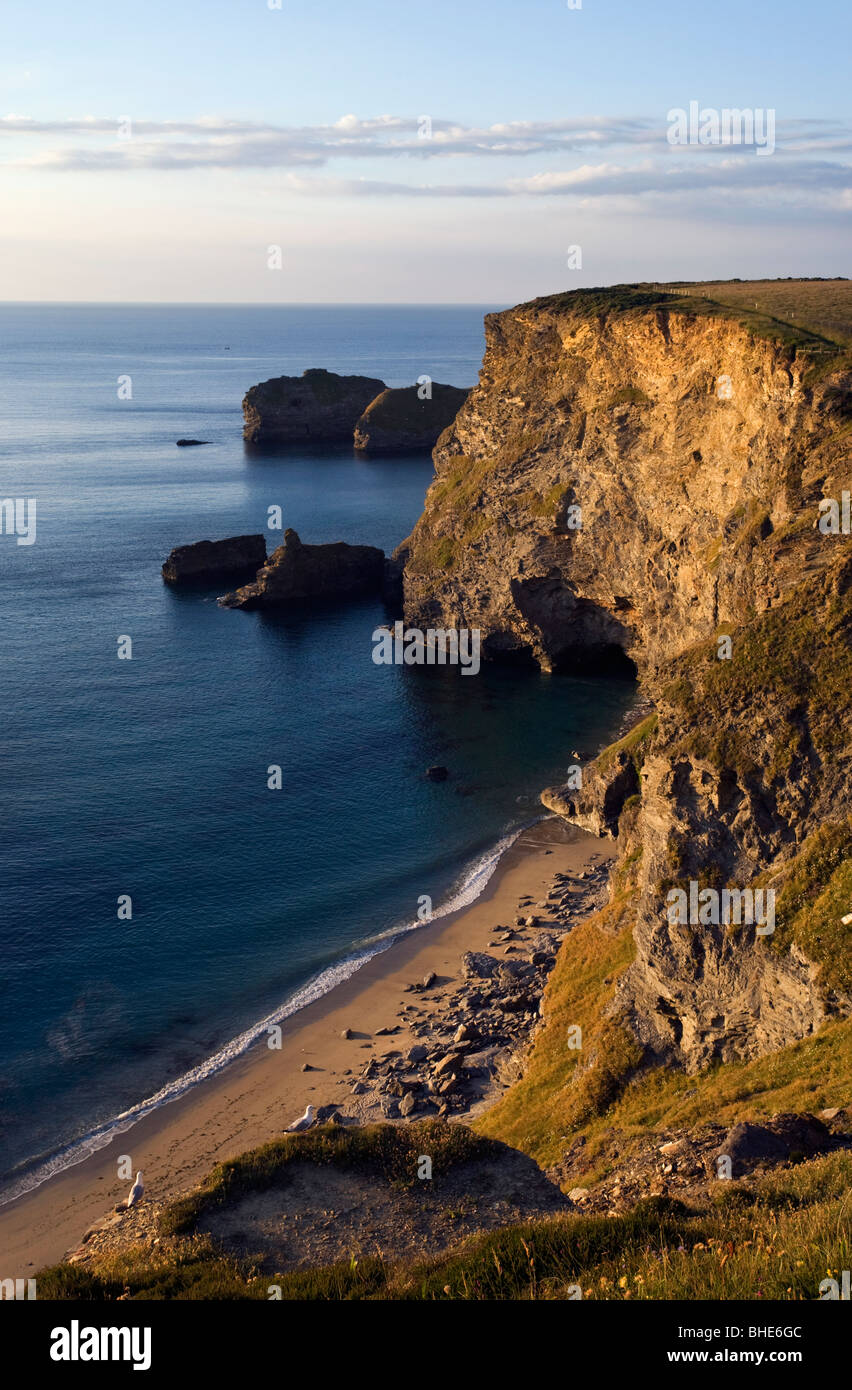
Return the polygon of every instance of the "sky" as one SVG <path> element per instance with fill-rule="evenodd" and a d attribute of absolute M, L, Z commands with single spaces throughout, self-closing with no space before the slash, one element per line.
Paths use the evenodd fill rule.
<path fill-rule="evenodd" d="M 3 0 L 0 16 L 0 300 L 147 302 L 511 303 L 559 290 L 627 281 L 848 274 L 852 204 L 852 86 L 849 75 L 852 9 L 847 0 L 717 0 L 709 6 L 674 0 L 395 0 L 76 0 Z"/>

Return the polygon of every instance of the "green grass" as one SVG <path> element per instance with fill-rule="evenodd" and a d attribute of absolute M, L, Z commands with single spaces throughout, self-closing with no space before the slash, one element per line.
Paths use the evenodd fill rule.
<path fill-rule="evenodd" d="M 672 725 L 687 728 L 680 750 L 684 756 L 709 760 L 718 770 L 732 769 L 745 779 L 760 770 L 766 782 L 787 777 L 795 758 L 802 755 L 810 742 L 822 758 L 832 758 L 844 749 L 848 737 L 844 720 L 837 715 L 846 708 L 852 681 L 852 589 L 840 568 L 832 573 L 799 585 L 787 602 L 757 616 L 743 626 L 724 625 L 733 632 L 733 660 L 719 662 L 715 637 L 699 644 L 673 661 L 673 675 L 662 695 L 675 709 Z"/>
<path fill-rule="evenodd" d="M 133 1299 L 268 1299 L 276 1286 L 283 1300 L 536 1301 L 582 1298 L 596 1300 L 817 1300 L 821 1281 L 848 1267 L 852 1258 L 851 1155 L 841 1151 L 758 1179 L 752 1188 L 718 1183 L 715 1199 L 696 1212 L 670 1197 L 645 1198 L 619 1217 L 568 1214 L 502 1228 L 472 1237 L 448 1253 L 414 1261 L 386 1262 L 377 1257 L 343 1260 L 319 1269 L 264 1275 L 195 1241 L 153 1257 L 139 1250 L 101 1261 L 95 1269 L 59 1265 L 37 1274 L 39 1298 L 110 1301 L 126 1289 Z"/>
<path fill-rule="evenodd" d="M 797 281 L 750 281 L 673 283 L 667 286 L 638 283 L 582 289 L 538 298 L 521 307 L 563 313 L 600 320 L 608 316 L 656 311 L 732 319 L 757 337 L 772 340 L 796 352 L 812 353 L 815 373 L 848 362 L 852 341 L 852 283 L 845 280 L 803 280 Z"/>
<path fill-rule="evenodd" d="M 607 402 L 605 408 L 611 409 L 624 405 L 631 405 L 652 404 L 651 399 L 644 391 L 630 387 L 625 387 L 614 394 Z"/>
<path fill-rule="evenodd" d="M 523 492 L 517 499 L 520 506 L 531 516 L 555 520 L 558 515 L 568 486 L 562 482 L 557 482 L 544 495 L 531 491 Z"/>
<path fill-rule="evenodd" d="M 852 923 L 844 925 L 841 919 L 852 911 L 852 818 L 841 822 L 821 826 L 806 842 L 789 867 L 784 868 L 781 890 L 776 889 L 776 929 L 772 939 L 773 950 L 786 951 L 794 941 L 809 959 L 820 965 L 818 984 L 824 994 L 840 991 L 852 992 Z"/>
<path fill-rule="evenodd" d="M 602 750 L 592 765 L 593 769 L 603 773 L 613 764 L 620 753 L 630 754 L 637 770 L 640 770 L 649 748 L 651 739 L 658 725 L 658 715 L 653 713 L 638 723 L 621 739 Z"/>

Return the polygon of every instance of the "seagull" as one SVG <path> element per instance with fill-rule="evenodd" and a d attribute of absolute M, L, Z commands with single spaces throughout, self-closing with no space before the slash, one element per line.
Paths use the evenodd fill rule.
<path fill-rule="evenodd" d="M 285 1132 L 296 1132 L 308 1128 L 314 1122 L 315 1110 L 313 1106 L 308 1104 L 303 1115 L 288 1126 Z"/>
<path fill-rule="evenodd" d="M 134 1182 L 127 1199 L 127 1207 L 129 1208 L 136 1204 L 141 1198 L 144 1192 L 144 1187 L 142 1179 L 142 1170 L 137 1171 L 135 1182 Z"/>

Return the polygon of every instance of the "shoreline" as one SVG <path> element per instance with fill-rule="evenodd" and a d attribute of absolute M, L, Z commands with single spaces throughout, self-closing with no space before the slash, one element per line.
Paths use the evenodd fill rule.
<path fill-rule="evenodd" d="M 546 817 L 546 813 L 497 839 L 489 851 L 470 861 L 445 902 L 428 921 L 406 923 L 360 943 L 297 987 L 282 1003 L 221 1045 L 216 1051 L 164 1086 L 60 1148 L 18 1166 L 24 1170 L 20 1177 L 0 1192 L 0 1211 L 87 1160 L 148 1117 L 185 1096 L 222 1073 L 266 1039 L 270 1028 L 297 1016 L 360 972 L 373 958 L 384 953 L 413 933 L 447 920 L 482 896 L 509 849 L 524 832 Z M 485 875 L 481 887 L 476 888 L 472 897 L 466 896 Z"/>
<path fill-rule="evenodd" d="M 122 1154 L 145 1173 L 146 1195 L 161 1203 L 192 1187 L 217 1163 L 279 1135 L 310 1104 L 344 1110 L 346 1118 L 361 1124 L 389 1118 L 380 1095 L 352 1095 L 357 1069 L 367 1061 L 406 1052 L 439 1018 L 453 983 L 461 976 L 461 956 L 468 951 L 486 951 L 496 930 L 516 923 L 521 898 L 537 902 L 540 928 L 557 927 L 541 907 L 556 874 L 575 874 L 612 857 L 613 845 L 555 818 L 543 818 L 525 829 L 505 851 L 481 894 L 473 901 L 403 935 L 317 999 L 281 1021 L 281 1048 L 272 1050 L 261 1041 L 175 1099 L 135 1121 L 90 1155 L 0 1207 L 0 1238 L 5 1274 L 21 1277 L 58 1260 L 80 1245 L 87 1230 L 102 1221 L 127 1194 L 128 1181 L 117 1178 L 117 1161 Z M 460 1118 L 468 1119 L 495 1100 L 508 1083 L 490 1077 L 480 1098 Z M 411 986 L 432 974 L 436 977 L 428 1000 Z M 539 929 L 514 926 L 520 940 Z M 404 1017 L 416 998 L 419 1018 Z M 503 954 L 518 949 L 503 945 Z"/>

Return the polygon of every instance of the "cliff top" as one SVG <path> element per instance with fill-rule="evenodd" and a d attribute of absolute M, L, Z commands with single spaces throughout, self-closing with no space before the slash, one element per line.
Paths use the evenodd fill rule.
<path fill-rule="evenodd" d="M 852 350 L 852 280 L 826 279 L 733 280 L 725 282 L 673 282 L 665 284 L 647 282 L 580 289 L 537 298 L 521 308 L 568 312 L 591 318 L 657 308 L 668 311 L 731 318 L 760 337 L 774 339 L 793 349 L 821 353 L 828 360 Z"/>

